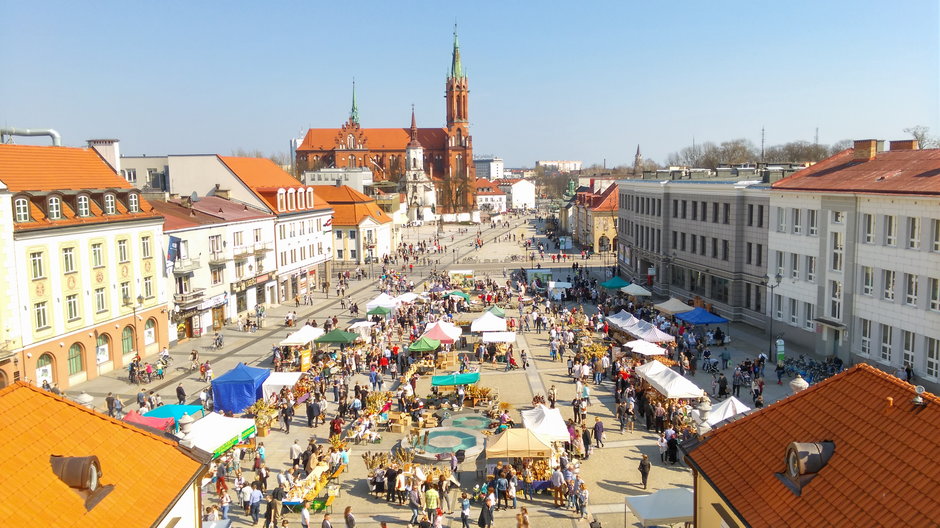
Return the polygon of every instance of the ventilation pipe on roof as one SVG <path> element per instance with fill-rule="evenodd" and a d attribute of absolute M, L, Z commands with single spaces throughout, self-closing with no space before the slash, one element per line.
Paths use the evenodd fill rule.
<path fill-rule="evenodd" d="M 6 128 L 0 128 L 0 143 L 6 143 L 7 141 L 6 136 L 48 136 L 52 138 L 53 146 L 61 146 L 61 135 L 56 131 L 52 129 L 28 129 Z"/>

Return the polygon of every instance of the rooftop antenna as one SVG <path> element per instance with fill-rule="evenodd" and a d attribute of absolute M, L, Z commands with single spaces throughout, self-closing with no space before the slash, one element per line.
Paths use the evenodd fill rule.
<path fill-rule="evenodd" d="M 819 128 L 818 125 L 815 129 L 814 141 L 814 145 L 818 148 L 819 144 Z"/>
<path fill-rule="evenodd" d="M 765 159 L 765 130 L 764 126 L 762 126 L 761 133 L 761 163 L 763 163 Z"/>

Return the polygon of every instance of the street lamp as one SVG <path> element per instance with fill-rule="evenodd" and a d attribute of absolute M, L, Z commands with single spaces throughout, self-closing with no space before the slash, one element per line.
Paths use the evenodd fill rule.
<path fill-rule="evenodd" d="M 774 357 L 773 351 L 774 333 L 774 301 L 775 303 L 774 291 L 781 283 L 783 276 L 778 272 L 773 278 L 773 282 L 771 282 L 771 278 L 769 275 L 765 277 L 767 287 L 770 289 L 770 294 L 768 300 L 769 314 L 770 323 L 768 339 L 768 360 Z"/>

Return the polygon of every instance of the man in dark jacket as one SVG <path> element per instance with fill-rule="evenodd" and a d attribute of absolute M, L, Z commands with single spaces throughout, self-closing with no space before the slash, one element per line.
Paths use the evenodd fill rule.
<path fill-rule="evenodd" d="M 493 507 L 491 500 L 487 499 L 485 503 L 481 508 L 481 511 L 478 520 L 478 528 L 491 528 L 494 522 Z"/>
<path fill-rule="evenodd" d="M 184 405 L 186 400 L 187 395 L 181 382 L 176 389 L 176 393 L 179 405 Z"/>
<path fill-rule="evenodd" d="M 307 400 L 306 407 L 306 413 L 307 417 L 308 427 L 313 427 L 315 419 L 321 414 L 319 403 L 312 397 Z"/>
<path fill-rule="evenodd" d="M 595 422 L 593 426 L 593 434 L 595 442 L 596 447 L 600 448 L 603 447 L 603 442 L 604 426 L 599 417 L 595 417 Z"/>
<path fill-rule="evenodd" d="M 585 455 L 584 460 L 588 460 L 591 449 L 591 430 L 586 427 L 586 425 L 582 424 L 581 432 L 582 440 L 584 444 Z"/>

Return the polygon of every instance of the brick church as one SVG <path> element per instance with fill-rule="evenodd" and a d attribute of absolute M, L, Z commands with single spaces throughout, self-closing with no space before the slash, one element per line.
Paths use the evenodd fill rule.
<path fill-rule="evenodd" d="M 317 170 L 323 168 L 351 168 L 362 167 L 370 169 L 378 187 L 383 182 L 403 183 L 407 173 L 416 168 L 409 166 L 406 149 L 418 146 L 423 149 L 423 171 L 434 184 L 436 192 L 436 214 L 455 214 L 468 213 L 475 208 L 475 172 L 472 155 L 472 138 L 469 131 L 468 110 L 468 79 L 462 67 L 456 30 L 455 29 L 450 73 L 446 81 L 446 128 L 415 128 L 413 109 L 411 127 L 397 128 L 361 128 L 354 88 L 351 114 L 341 128 L 309 129 L 296 152 L 296 165 L 304 170 Z"/>

